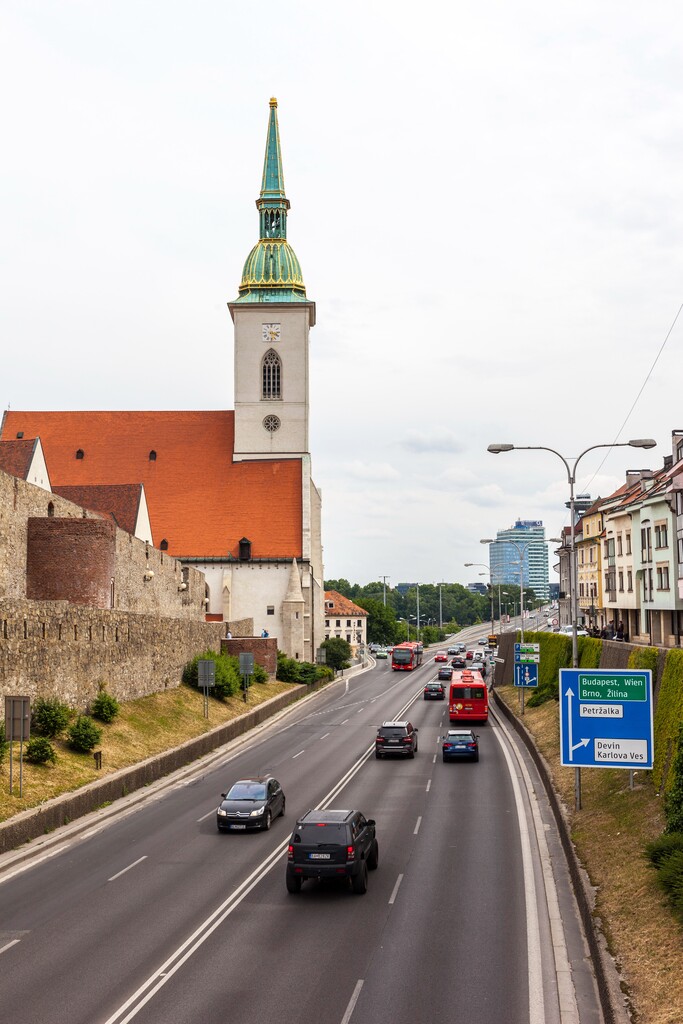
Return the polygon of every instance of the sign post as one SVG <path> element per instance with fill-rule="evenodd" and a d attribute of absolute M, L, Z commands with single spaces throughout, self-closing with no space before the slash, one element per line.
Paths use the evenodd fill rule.
<path fill-rule="evenodd" d="M 215 686 L 215 661 L 211 659 L 202 659 L 198 661 L 198 685 L 203 690 L 204 700 L 204 717 L 208 719 L 209 715 L 208 702 L 208 691 Z"/>
<path fill-rule="evenodd" d="M 525 688 L 538 686 L 538 680 L 540 657 L 540 643 L 525 643 L 514 643 L 514 685 L 520 688 L 520 712 L 523 716 L 525 712 L 524 697 Z"/>
<path fill-rule="evenodd" d="M 654 752 L 652 691 L 652 674 L 650 670 L 599 670 L 561 669 L 560 674 L 560 721 L 561 765 L 575 768 L 588 767 L 618 767 L 632 769 L 652 769 Z"/>
<path fill-rule="evenodd" d="M 250 652 L 241 652 L 239 655 L 239 667 L 243 682 L 243 697 L 245 704 L 247 701 L 247 695 L 254 669 L 254 655 Z"/>
<path fill-rule="evenodd" d="M 5 738 L 10 744 L 9 750 L 10 754 L 9 791 L 11 796 L 13 788 L 13 742 L 18 739 L 20 743 L 19 768 L 19 797 L 23 796 L 23 741 L 30 739 L 30 698 L 26 696 L 5 696 Z"/>

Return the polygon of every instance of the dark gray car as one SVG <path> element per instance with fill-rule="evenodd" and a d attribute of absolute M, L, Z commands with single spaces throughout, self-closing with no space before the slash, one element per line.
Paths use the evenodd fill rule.
<path fill-rule="evenodd" d="M 285 813 L 285 795 L 279 782 L 270 775 L 262 775 L 236 781 L 227 793 L 221 793 L 222 801 L 217 810 L 217 827 L 219 831 L 244 831 L 254 829 L 267 830 L 271 827 L 272 819 Z"/>

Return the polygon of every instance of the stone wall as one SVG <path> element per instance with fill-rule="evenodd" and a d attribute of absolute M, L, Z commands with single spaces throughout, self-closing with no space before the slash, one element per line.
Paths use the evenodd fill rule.
<path fill-rule="evenodd" d="M 105 683 L 108 690 L 122 701 L 179 685 L 185 662 L 208 648 L 218 650 L 226 629 L 225 623 L 211 623 L 89 608 L 64 602 L 0 601 L 0 695 L 56 696 L 76 708 L 84 708 L 97 692 L 99 683 Z"/>

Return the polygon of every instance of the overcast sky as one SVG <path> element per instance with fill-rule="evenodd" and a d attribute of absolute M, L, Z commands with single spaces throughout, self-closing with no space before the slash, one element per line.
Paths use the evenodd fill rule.
<path fill-rule="evenodd" d="M 258 237 L 257 210 L 270 96 L 277 96 L 286 190 L 292 205 L 287 229 L 319 321 L 311 333 L 311 445 L 315 480 L 322 491 L 326 578 L 433 582 L 477 579 L 462 563 L 488 560 L 478 541 L 519 518 L 543 520 L 551 537 L 567 522 L 568 477 L 558 458 L 545 452 L 486 453 L 492 440 L 553 447 L 569 458 L 594 444 L 652 435 L 659 444 L 652 452 L 594 452 L 581 461 L 576 488 L 605 496 L 621 484 L 626 468 L 659 467 L 682 420 L 682 313 L 629 420 L 618 434 L 683 302 L 683 6 L 678 2 L 495 0 L 347 3 L 105 0 L 0 0 L 0 182 L 0 404 L 17 409 L 212 409 L 233 407 L 232 325 L 226 303 L 236 297 L 243 263 Z"/>

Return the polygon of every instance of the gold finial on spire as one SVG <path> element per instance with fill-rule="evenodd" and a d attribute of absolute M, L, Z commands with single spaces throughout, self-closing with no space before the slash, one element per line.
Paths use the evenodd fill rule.
<path fill-rule="evenodd" d="M 271 97 L 269 103 L 270 107 L 277 107 L 277 100 L 275 97 Z"/>

